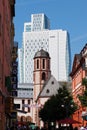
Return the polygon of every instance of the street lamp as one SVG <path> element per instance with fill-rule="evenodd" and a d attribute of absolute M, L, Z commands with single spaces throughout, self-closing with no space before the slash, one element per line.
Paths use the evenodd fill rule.
<path fill-rule="evenodd" d="M 65 103 L 60 106 L 63 108 L 65 108 L 66 116 L 67 117 L 69 117 L 69 109 L 74 107 L 73 106 L 73 105 L 71 101 L 69 103 L 67 102 L 68 98 L 68 97 L 63 98 L 65 99 L 64 102 Z"/>

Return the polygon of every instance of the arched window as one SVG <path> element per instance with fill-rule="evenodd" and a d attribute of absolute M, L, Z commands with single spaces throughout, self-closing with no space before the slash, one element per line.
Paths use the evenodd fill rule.
<path fill-rule="evenodd" d="M 46 79 L 46 75 L 44 71 L 42 74 L 42 80 L 45 80 Z"/>
<path fill-rule="evenodd" d="M 46 93 L 49 93 L 49 89 L 48 90 L 47 88 Z"/>
<path fill-rule="evenodd" d="M 50 61 L 48 59 L 48 66 L 47 66 L 49 70 L 50 68 Z"/>
<path fill-rule="evenodd" d="M 39 60 L 37 60 L 37 69 L 39 69 Z"/>
<path fill-rule="evenodd" d="M 43 69 L 45 69 L 45 59 L 43 59 Z"/>

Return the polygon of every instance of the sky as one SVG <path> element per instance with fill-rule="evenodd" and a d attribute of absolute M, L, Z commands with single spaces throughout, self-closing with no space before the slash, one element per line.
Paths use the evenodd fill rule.
<path fill-rule="evenodd" d="M 31 22 L 31 14 L 43 13 L 49 18 L 51 27 L 51 30 L 60 29 L 68 31 L 70 38 L 71 57 L 72 64 L 73 62 L 74 56 L 75 54 L 79 54 L 80 52 L 83 48 L 87 42 L 87 0 L 16 0 L 15 9 L 14 25 L 15 27 L 15 35 L 14 40 L 18 42 L 19 46 L 19 48 L 22 47 L 22 36 L 24 28 L 24 23 L 27 22 Z"/>

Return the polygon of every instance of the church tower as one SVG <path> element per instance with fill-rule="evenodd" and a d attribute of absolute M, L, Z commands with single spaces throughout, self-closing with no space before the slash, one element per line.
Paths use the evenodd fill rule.
<path fill-rule="evenodd" d="M 50 58 L 49 53 L 45 51 L 42 49 L 41 50 L 35 53 L 34 60 L 34 73 L 33 71 L 34 76 L 33 74 L 34 80 L 33 78 L 34 84 L 34 102 L 36 100 L 38 95 L 42 89 L 44 82 L 46 82 L 49 78 L 51 74 L 50 67 Z"/>

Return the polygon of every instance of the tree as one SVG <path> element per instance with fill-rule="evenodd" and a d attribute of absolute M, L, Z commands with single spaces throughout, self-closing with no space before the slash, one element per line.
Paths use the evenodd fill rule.
<path fill-rule="evenodd" d="M 39 113 L 40 118 L 45 122 L 46 121 L 56 120 L 55 119 L 54 115 L 56 104 L 57 106 L 56 101 L 56 100 L 55 96 L 52 96 L 51 99 L 50 99 L 45 103 L 44 108 L 41 109 Z"/>
<path fill-rule="evenodd" d="M 77 108 L 77 105 L 74 103 L 73 98 L 71 94 L 66 87 L 66 86 L 61 87 L 63 88 L 59 88 L 58 93 L 54 96 L 53 96 L 45 103 L 44 107 L 40 110 L 39 115 L 39 116 L 43 121 L 47 121 L 49 122 L 53 121 L 55 122 L 57 120 L 63 119 L 67 117 L 69 117 L 74 113 Z"/>
<path fill-rule="evenodd" d="M 87 107 L 87 78 L 83 78 L 82 81 L 82 85 L 86 87 L 85 88 L 84 92 L 80 95 L 78 95 L 79 101 L 80 99 L 81 104 L 83 107 Z"/>
<path fill-rule="evenodd" d="M 84 91 L 82 95 L 78 95 L 79 101 L 80 99 L 81 104 L 83 107 L 87 107 L 87 89 L 85 90 Z"/>
<path fill-rule="evenodd" d="M 83 78 L 82 81 L 82 85 L 84 85 L 87 90 L 87 78 Z"/>
<path fill-rule="evenodd" d="M 86 113 L 83 117 L 82 115 L 83 120 L 86 120 L 87 122 L 87 78 L 83 78 L 82 81 L 82 85 L 85 86 L 85 89 L 81 95 L 78 95 L 78 97 L 81 103 L 82 107 L 85 107 L 86 109 Z"/>

